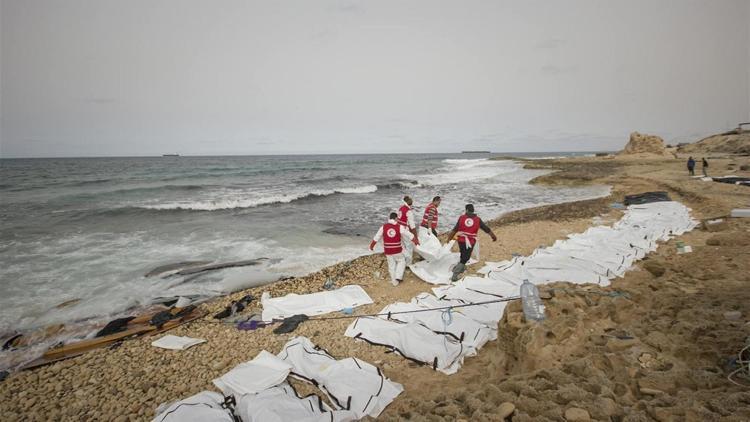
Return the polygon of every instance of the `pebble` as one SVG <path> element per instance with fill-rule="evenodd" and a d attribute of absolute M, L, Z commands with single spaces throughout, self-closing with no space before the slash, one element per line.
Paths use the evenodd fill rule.
<path fill-rule="evenodd" d="M 650 395 L 657 395 L 664 394 L 664 392 L 660 390 L 656 389 L 648 388 L 640 388 L 639 390 L 641 394 Z"/>
<path fill-rule="evenodd" d="M 502 419 L 504 419 L 512 415 L 515 410 L 515 406 L 513 403 L 509 402 L 505 402 L 501 404 L 500 404 L 497 411 L 498 416 Z"/>
<path fill-rule="evenodd" d="M 567 409 L 564 414 L 566 420 L 570 422 L 580 422 L 591 421 L 590 416 L 588 412 L 584 409 L 573 407 Z"/>

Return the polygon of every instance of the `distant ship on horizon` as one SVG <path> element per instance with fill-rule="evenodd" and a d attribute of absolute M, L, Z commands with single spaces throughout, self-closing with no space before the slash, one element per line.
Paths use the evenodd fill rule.
<path fill-rule="evenodd" d="M 172 153 L 174 154 L 164 154 L 161 156 L 166 157 L 179 157 L 180 155 L 176 153 Z"/>
<path fill-rule="evenodd" d="M 462 154 L 475 153 L 480 153 L 487 154 L 491 153 L 491 151 L 479 150 L 468 150 L 466 151 L 461 151 Z"/>

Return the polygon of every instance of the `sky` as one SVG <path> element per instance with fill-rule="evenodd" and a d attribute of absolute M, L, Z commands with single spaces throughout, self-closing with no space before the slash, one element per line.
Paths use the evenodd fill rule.
<path fill-rule="evenodd" d="M 411 1 L 338 1 L 54 0 L 0 0 L 0 157 L 133 156 L 175 153 L 190 155 L 328 153 L 454 152 L 471 149 L 504 152 L 539 151 L 596 151 L 621 149 L 632 131 L 660 135 L 668 142 L 690 142 L 750 120 L 750 0 Z"/>

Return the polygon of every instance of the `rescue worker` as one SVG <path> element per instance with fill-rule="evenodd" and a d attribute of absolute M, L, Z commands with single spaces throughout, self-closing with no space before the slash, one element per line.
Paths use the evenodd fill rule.
<path fill-rule="evenodd" d="M 448 236 L 449 243 L 458 234 L 457 241 L 459 245 L 460 257 L 460 261 L 453 269 L 452 281 L 457 281 L 460 276 L 464 271 L 467 263 L 471 256 L 477 241 L 477 235 L 480 228 L 491 236 L 493 243 L 498 239 L 492 231 L 474 212 L 474 207 L 472 203 L 465 206 L 466 213 L 460 216 L 456 224 Z"/>
<path fill-rule="evenodd" d="M 405 226 L 398 223 L 396 219 L 398 213 L 390 213 L 388 222 L 379 229 L 369 246 L 370 250 L 373 250 L 378 241 L 382 238 L 384 250 L 388 264 L 388 268 L 392 284 L 396 286 L 402 281 L 406 265 L 405 258 L 403 254 L 402 239 L 418 244 L 418 240 Z"/>
<path fill-rule="evenodd" d="M 420 226 L 430 231 L 437 237 L 438 235 L 437 229 L 438 223 L 438 208 L 440 204 L 441 200 L 440 196 L 435 196 L 432 201 L 426 206 L 423 218 Z"/>
<path fill-rule="evenodd" d="M 414 222 L 414 213 L 412 208 L 413 200 L 408 196 L 403 197 L 403 203 L 398 212 L 398 223 L 409 231 L 417 241 L 418 245 L 418 236 L 416 230 L 416 226 Z M 414 246 L 412 242 L 402 238 L 404 252 L 404 256 L 407 266 L 411 265 L 412 261 Z"/>

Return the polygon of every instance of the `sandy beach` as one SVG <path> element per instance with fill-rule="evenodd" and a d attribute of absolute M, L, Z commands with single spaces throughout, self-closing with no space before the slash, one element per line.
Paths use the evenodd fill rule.
<path fill-rule="evenodd" d="M 202 338 L 208 342 L 184 351 L 160 350 L 149 345 L 155 337 L 140 337 L 47 366 L 13 374 L 0 384 L 1 421 L 71 420 L 150 420 L 158 404 L 183 398 L 204 390 L 216 390 L 210 381 L 265 349 L 275 354 L 292 336 L 306 336 L 338 358 L 356 356 L 381 368 L 389 378 L 404 385 L 405 391 L 381 414 L 381 420 L 502 420 L 498 409 L 514 409 L 512 421 L 581 420 L 626 421 L 654 420 L 663 421 L 750 420 L 750 389 L 727 382 L 728 365 L 750 335 L 750 220 L 736 218 L 712 232 L 699 228 L 665 244 L 607 288 L 556 283 L 542 287 L 548 318 L 540 325 L 525 324 L 519 300 L 510 303 L 499 326 L 499 338 L 468 359 L 457 374 L 449 376 L 415 364 L 381 348 L 343 337 L 350 319 L 305 322 L 292 334 L 276 335 L 268 327 L 246 332 L 206 317 L 173 329 L 170 334 Z M 501 261 L 515 253 L 524 254 L 596 224 L 612 224 L 623 212 L 609 206 L 627 194 L 663 190 L 692 209 L 694 219 L 726 217 L 732 208 L 747 208 L 750 204 L 750 188 L 689 178 L 683 159 L 591 158 L 527 161 L 528 167 L 560 169 L 556 172 L 536 179 L 532 182 L 551 185 L 606 184 L 613 187 L 610 197 L 535 208 L 510 213 L 488 223 L 499 237 L 495 244 L 483 233 L 480 239 L 482 260 Z M 384 256 L 378 254 L 331 266 L 314 274 L 240 292 L 200 305 L 210 316 L 247 293 L 259 298 L 266 290 L 273 296 L 320 291 L 329 277 L 339 286 L 357 284 L 364 288 L 375 303 L 355 309 L 355 314 L 372 313 L 395 301 L 406 301 L 431 287 L 408 272 L 403 283 L 395 288 L 388 282 Z M 750 162 L 748 157 L 712 158 L 711 173 L 749 175 L 738 168 Z M 693 247 L 693 253 L 677 255 L 674 243 L 678 239 Z M 260 313 L 260 301 L 254 301 L 244 313 Z"/>

